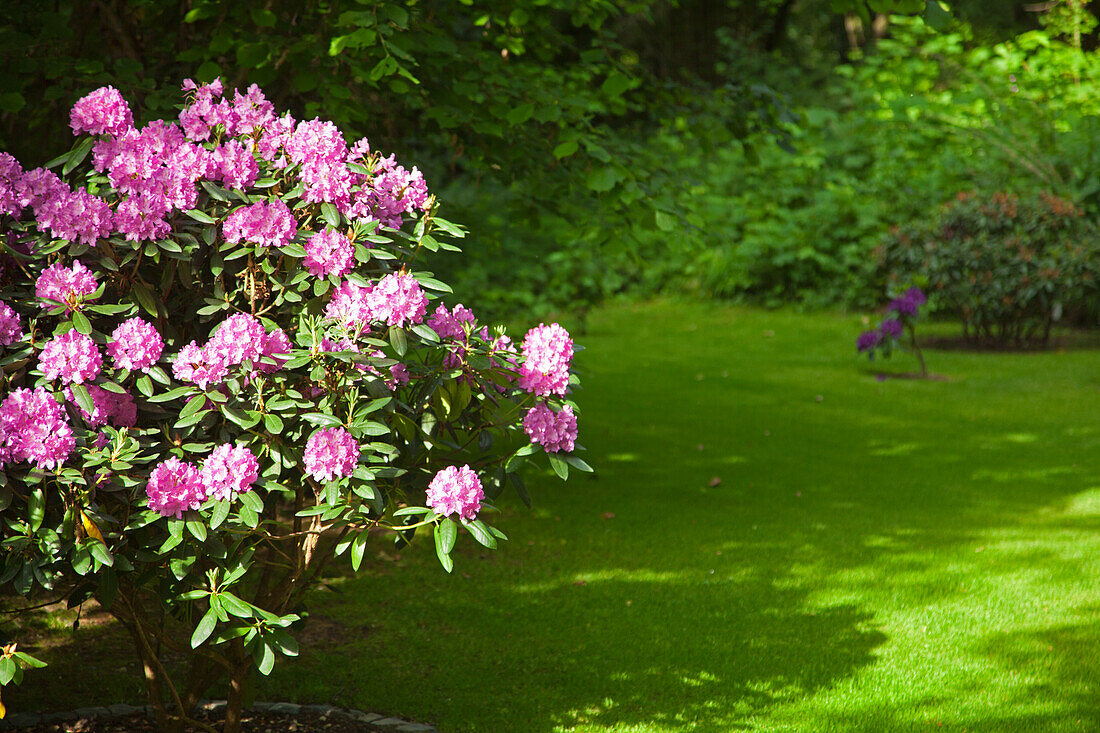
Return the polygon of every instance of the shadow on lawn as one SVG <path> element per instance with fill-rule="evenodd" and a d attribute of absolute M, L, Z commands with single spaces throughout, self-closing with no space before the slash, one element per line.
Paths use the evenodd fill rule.
<path fill-rule="evenodd" d="M 523 653 L 527 640 L 517 633 L 506 645 L 516 645 L 498 663 L 516 666 L 517 694 L 538 694 L 545 717 L 525 722 L 525 729 L 538 732 L 585 723 L 608 727 L 655 723 L 698 730 L 731 730 L 746 726 L 749 718 L 771 706 L 792 701 L 837 682 L 874 660 L 874 649 L 887 638 L 873 626 L 870 614 L 849 604 L 815 610 L 804 608 L 805 593 L 782 587 L 772 578 L 760 578 L 655 582 L 624 579 L 594 580 L 580 587 L 571 584 L 541 590 L 517 600 L 516 627 L 538 629 L 539 636 L 555 638 L 558 647 L 543 654 Z M 532 689 L 525 693 L 523 679 L 531 679 Z"/>

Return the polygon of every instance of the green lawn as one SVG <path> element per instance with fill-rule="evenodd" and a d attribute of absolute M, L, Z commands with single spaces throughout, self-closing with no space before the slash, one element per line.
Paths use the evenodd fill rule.
<path fill-rule="evenodd" d="M 496 553 L 484 553 L 468 538 L 461 542 L 452 576 L 442 572 L 427 541 L 398 553 L 386 544 L 358 577 L 337 580 L 314 598 L 308 649 L 297 662 L 281 662 L 257 697 L 343 704 L 432 722 L 443 732 L 866 730 L 1091 731 L 1100 726 L 1100 351 L 1080 349 L 1031 355 L 928 351 L 929 368 L 950 381 L 877 380 L 853 353 L 860 318 L 664 302 L 610 307 L 594 312 L 576 364 L 583 376 L 581 438 L 598 473 L 563 483 L 552 477 L 532 478 L 533 512 L 509 496 L 497 522 L 513 540 Z M 916 368 L 904 356 L 887 366 L 900 372 Z"/>

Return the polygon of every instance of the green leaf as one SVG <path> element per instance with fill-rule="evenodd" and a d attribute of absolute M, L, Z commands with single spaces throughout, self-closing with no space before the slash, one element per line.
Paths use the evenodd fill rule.
<path fill-rule="evenodd" d="M 436 525 L 434 533 L 435 545 L 438 559 L 446 572 L 450 573 L 453 568 L 453 561 L 449 554 L 454 544 L 457 529 L 453 521 L 446 519 L 442 523 Z M 444 529 L 445 524 L 449 529 Z"/>
<path fill-rule="evenodd" d="M 277 414 L 269 413 L 264 416 L 264 425 L 268 432 L 276 435 L 281 433 L 285 427 L 283 421 Z"/>
<path fill-rule="evenodd" d="M 593 170 L 589 175 L 586 184 L 589 189 L 598 192 L 605 192 L 611 190 L 621 178 L 621 176 L 615 167 L 609 165 Z"/>
<path fill-rule="evenodd" d="M 481 520 L 464 521 L 464 525 L 477 542 L 490 549 L 496 549 L 497 545 L 496 539 L 489 531 Z"/>
<path fill-rule="evenodd" d="M 72 150 L 62 170 L 62 175 L 67 175 L 84 161 L 87 156 L 92 149 L 96 139 L 92 137 L 86 137 Z"/>
<path fill-rule="evenodd" d="M 455 544 L 457 537 L 457 525 L 451 518 L 445 518 L 436 526 L 437 540 L 444 554 L 450 554 Z"/>
<path fill-rule="evenodd" d="M 506 116 L 508 123 L 513 126 L 522 124 L 531 118 L 534 112 L 534 105 L 530 103 L 525 103 L 517 106 L 510 110 Z"/>
<path fill-rule="evenodd" d="M 273 668 L 275 657 L 272 647 L 262 640 L 258 650 L 258 656 L 254 654 L 254 659 L 261 674 L 266 675 L 270 674 Z"/>
<path fill-rule="evenodd" d="M 155 318 L 158 317 L 157 306 L 152 294 L 146 285 L 141 282 L 135 282 L 133 286 L 132 293 L 142 309 Z"/>
<path fill-rule="evenodd" d="M 196 209 L 186 211 L 186 214 L 191 218 L 205 224 L 216 224 L 217 220 L 200 210 Z"/>
<path fill-rule="evenodd" d="M 414 275 L 422 287 L 436 291 L 449 293 L 453 292 L 450 286 L 434 278 L 421 275 Z"/>
<path fill-rule="evenodd" d="M 82 410 L 89 415 L 93 415 L 95 411 L 95 405 L 85 385 L 83 384 L 71 384 L 71 390 L 76 401 Z"/>
<path fill-rule="evenodd" d="M 351 546 L 351 565 L 354 571 L 358 571 L 361 565 L 365 552 L 368 536 L 368 532 L 360 532 L 353 540 Z"/>
<path fill-rule="evenodd" d="M 196 648 L 203 644 L 209 637 L 213 631 L 217 623 L 217 614 L 212 606 L 200 620 L 193 633 L 191 639 L 191 648 Z"/>
<path fill-rule="evenodd" d="M 343 425 L 342 421 L 335 416 L 322 413 L 306 413 L 301 415 L 301 417 L 312 424 L 322 427 L 334 427 Z"/>
<path fill-rule="evenodd" d="M 92 331 L 91 323 L 85 315 L 79 311 L 75 311 L 72 315 L 72 319 L 73 325 L 78 332 L 85 335 L 91 335 Z"/>
<path fill-rule="evenodd" d="M 26 101 L 22 94 L 15 92 L 7 92 L 5 93 L 0 93 L 0 111 L 12 113 L 18 112 L 26 105 Z"/>
<path fill-rule="evenodd" d="M 407 338 L 403 329 L 392 325 L 389 330 L 389 340 L 398 356 L 405 356 L 407 349 Z"/>
<path fill-rule="evenodd" d="M 328 202 L 323 202 L 321 205 L 321 209 L 322 217 L 328 225 L 335 229 L 340 227 L 341 222 L 341 216 L 339 212 L 333 204 Z"/>
<path fill-rule="evenodd" d="M 194 388 L 185 386 L 175 388 L 169 391 L 149 398 L 149 402 L 158 403 L 175 400 L 194 391 Z"/>
<path fill-rule="evenodd" d="M 187 529 L 195 538 L 201 542 L 205 542 L 207 535 L 207 528 L 205 523 L 201 520 L 187 520 L 186 525 Z"/>
<path fill-rule="evenodd" d="M 554 471 L 560 478 L 564 480 L 568 478 L 569 466 L 561 457 L 554 453 L 547 453 L 550 464 Z"/>
<path fill-rule="evenodd" d="M 264 507 L 262 498 L 254 491 L 249 491 L 238 495 L 243 505 L 248 508 L 257 513 L 261 513 Z"/>
<path fill-rule="evenodd" d="M 32 532 L 37 532 L 43 523 L 45 515 L 45 495 L 43 487 L 39 486 L 31 490 L 28 499 L 28 517 L 30 528 Z"/>
<path fill-rule="evenodd" d="M 230 502 L 224 500 L 216 502 L 211 513 L 210 524 L 210 529 L 215 531 L 226 519 L 230 511 Z"/>
<path fill-rule="evenodd" d="M 655 210 L 655 223 L 658 229 L 665 232 L 672 231 L 676 222 L 675 216 L 666 212 L 658 210 Z"/>
<path fill-rule="evenodd" d="M 254 8 L 250 12 L 254 23 L 258 26 L 263 27 L 275 27 L 277 20 L 276 15 L 268 9 Z"/>
<path fill-rule="evenodd" d="M 573 155 L 578 149 L 579 146 L 576 140 L 568 140 L 557 145 L 553 150 L 553 155 L 559 159 Z"/>
<path fill-rule="evenodd" d="M 114 562 L 113 556 L 105 544 L 95 539 L 88 541 L 87 546 L 92 556 L 105 566 L 113 566 Z"/>

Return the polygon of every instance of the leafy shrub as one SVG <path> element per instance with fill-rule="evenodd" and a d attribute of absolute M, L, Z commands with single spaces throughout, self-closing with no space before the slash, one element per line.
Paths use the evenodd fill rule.
<path fill-rule="evenodd" d="M 904 226 L 891 233 L 879 251 L 879 265 L 888 282 L 896 283 L 917 280 L 928 284 L 939 306 L 960 318 L 968 341 L 999 345 L 1048 344 L 1051 327 L 1063 312 L 1086 309 L 1097 288 L 1100 262 L 1096 228 L 1076 206 L 1052 194 L 1018 195 L 999 192 L 991 194 L 961 193 L 928 223 Z"/>
<path fill-rule="evenodd" d="M 500 328 L 491 332 L 464 306 L 447 307 L 436 300 L 450 289 L 420 263 L 429 253 L 458 249 L 444 240 L 464 232 L 440 217 L 422 176 L 359 141 L 349 146 L 333 123 L 280 116 L 258 88 L 225 96 L 219 82 L 201 86 L 188 81 L 179 123 L 153 122 L 136 130 L 128 103 L 110 86 L 77 101 L 70 118 L 77 145 L 44 168 L 25 171 L 13 157 L 0 153 L 0 433 L 1 589 L 25 595 L 43 591 L 76 605 L 93 596 L 130 631 L 147 674 L 147 689 L 161 726 L 181 729 L 204 690 L 221 678 L 231 681 L 226 731 L 237 729 L 244 685 L 253 667 L 267 675 L 277 655 L 298 653 L 289 629 L 300 617 L 302 598 L 331 559 L 346 554 L 358 569 L 372 530 L 390 529 L 404 542 L 419 530 L 432 531 L 440 563 L 450 572 L 456 537 L 465 532 L 490 549 L 505 536 L 482 519 L 490 501 L 510 485 L 530 501 L 517 471 L 538 452 L 563 479 L 571 466 L 591 470 L 573 454 L 577 432 L 569 368 L 574 343 L 558 324 L 531 329 L 518 351 Z M 0 665 L 3 681 L 18 680 L 26 660 L 8 646 Z M 162 662 L 166 653 L 184 653 L 190 664 L 185 680 L 172 680 Z M 191 641 L 187 649 L 175 644 L 181 628 Z"/>

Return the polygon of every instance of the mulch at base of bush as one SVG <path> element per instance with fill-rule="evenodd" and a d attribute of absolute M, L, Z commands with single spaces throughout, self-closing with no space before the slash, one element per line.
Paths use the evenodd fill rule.
<path fill-rule="evenodd" d="M 320 712 L 303 708 L 293 714 L 268 710 L 247 710 L 242 716 L 242 733 L 400 733 L 408 731 L 435 731 L 431 727 L 384 717 L 389 725 L 376 725 L 359 719 L 350 711 L 332 710 Z M 159 733 L 154 719 L 143 712 L 129 715 L 104 717 L 77 717 L 64 721 L 56 721 L 14 729 L 26 733 Z M 224 720 L 224 707 L 213 710 L 200 710 L 195 718 L 219 730 Z M 206 733 L 202 728 L 190 726 L 185 729 L 186 733 Z"/>

